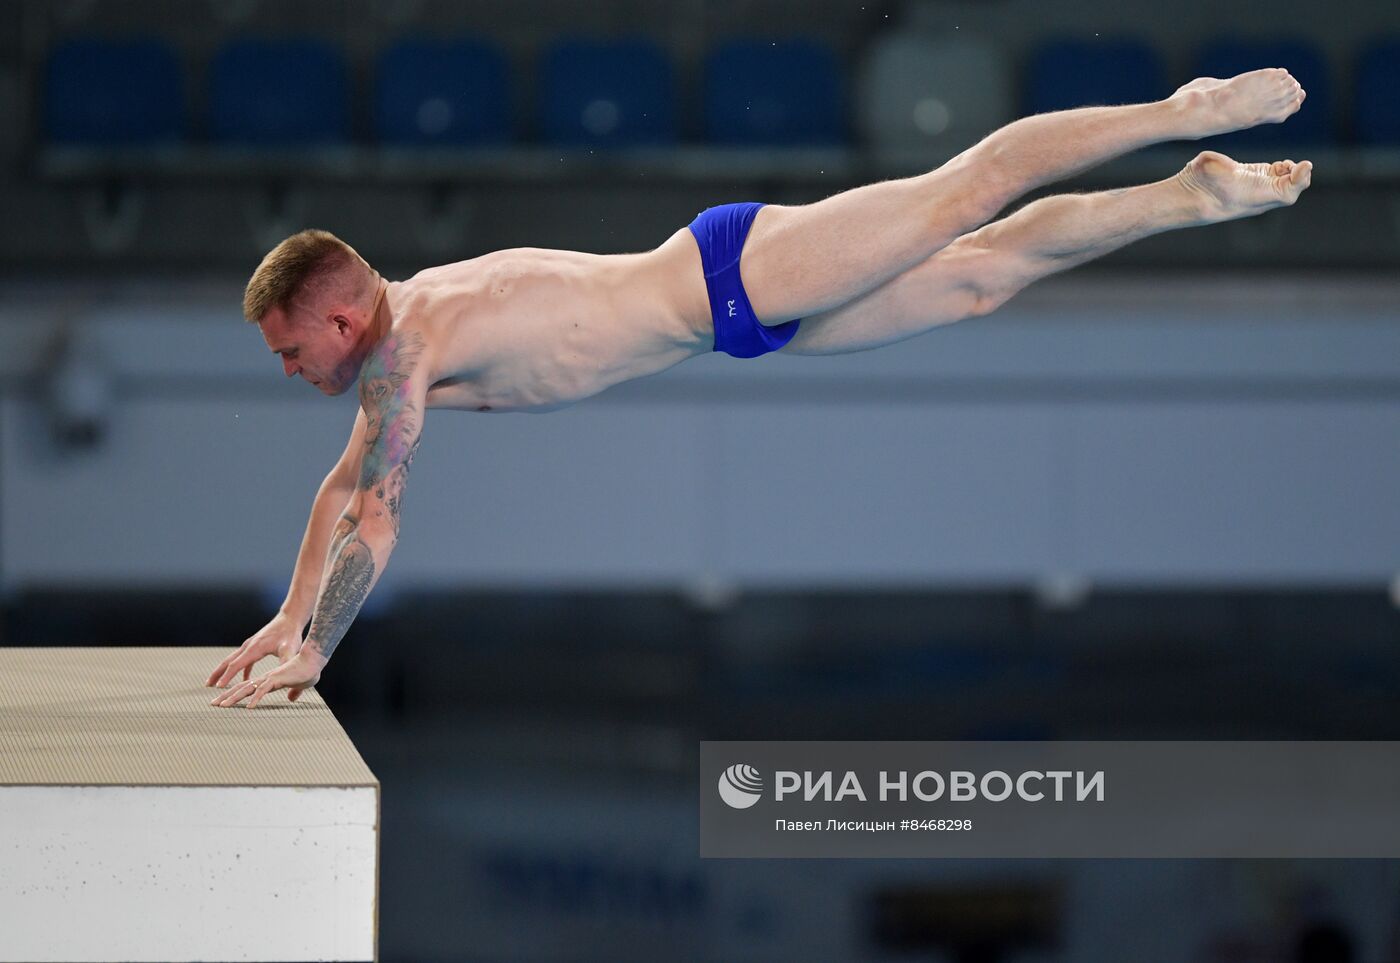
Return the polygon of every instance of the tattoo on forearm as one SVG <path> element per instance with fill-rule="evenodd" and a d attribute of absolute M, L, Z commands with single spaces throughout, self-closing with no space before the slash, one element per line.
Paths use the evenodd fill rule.
<path fill-rule="evenodd" d="M 318 602 L 306 643 L 316 649 L 324 659 L 329 659 L 355 617 L 368 594 L 374 579 L 375 565 L 371 549 L 351 526 L 337 545 L 327 580 Z"/>

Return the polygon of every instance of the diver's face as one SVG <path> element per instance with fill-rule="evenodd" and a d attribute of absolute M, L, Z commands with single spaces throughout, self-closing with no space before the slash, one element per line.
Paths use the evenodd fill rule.
<path fill-rule="evenodd" d="M 259 326 L 265 341 L 271 351 L 280 357 L 285 375 L 289 377 L 300 376 L 326 395 L 340 395 L 354 383 L 356 371 L 351 361 L 354 344 L 346 327 L 336 318 L 319 319 L 291 318 L 285 310 L 274 307 L 265 315 Z"/>

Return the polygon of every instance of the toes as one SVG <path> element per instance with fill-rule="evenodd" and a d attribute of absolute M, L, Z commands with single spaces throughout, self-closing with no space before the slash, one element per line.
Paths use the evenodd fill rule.
<path fill-rule="evenodd" d="M 1311 162 L 1304 161 L 1293 169 L 1289 175 L 1280 178 L 1279 183 L 1281 193 L 1290 204 L 1310 185 Z"/>

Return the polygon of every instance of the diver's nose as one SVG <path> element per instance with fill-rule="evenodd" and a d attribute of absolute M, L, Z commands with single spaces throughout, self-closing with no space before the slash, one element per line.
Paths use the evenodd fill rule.
<path fill-rule="evenodd" d="M 283 358 L 284 372 L 287 377 L 291 377 L 298 373 L 299 367 L 291 359 Z"/>

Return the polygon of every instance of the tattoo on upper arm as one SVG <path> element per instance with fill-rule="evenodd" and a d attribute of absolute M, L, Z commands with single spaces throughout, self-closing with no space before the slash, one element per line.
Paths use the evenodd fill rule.
<path fill-rule="evenodd" d="M 399 512 L 409 469 L 421 437 L 422 414 L 417 403 L 410 397 L 410 379 L 422 355 L 423 339 L 416 331 L 401 335 L 391 335 L 366 362 L 360 381 L 359 391 L 361 404 L 366 416 L 365 447 L 358 486 L 361 491 L 372 492 L 383 506 L 375 511 L 381 515 L 386 511 L 396 538 L 399 530 Z"/>

